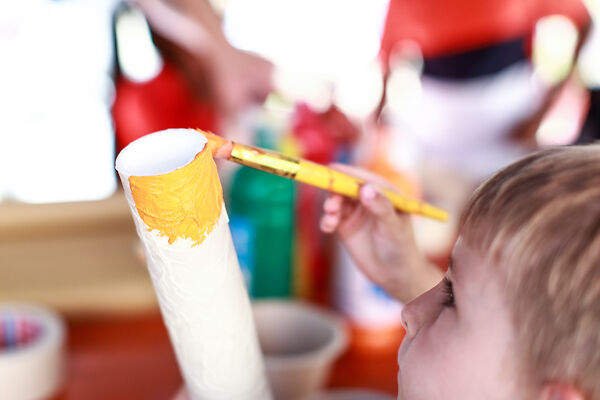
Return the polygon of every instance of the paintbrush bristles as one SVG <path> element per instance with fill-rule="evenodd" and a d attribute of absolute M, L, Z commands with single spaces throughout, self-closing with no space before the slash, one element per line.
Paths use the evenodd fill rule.
<path fill-rule="evenodd" d="M 228 141 L 216 149 L 212 150 L 213 157 L 217 159 L 230 159 L 234 144 L 230 141 Z"/>
<path fill-rule="evenodd" d="M 231 155 L 233 148 L 233 142 L 227 140 L 219 136 L 212 133 L 200 130 L 196 130 L 202 134 L 206 137 L 208 141 L 207 146 L 210 150 L 214 158 L 223 159 L 229 159 Z"/>

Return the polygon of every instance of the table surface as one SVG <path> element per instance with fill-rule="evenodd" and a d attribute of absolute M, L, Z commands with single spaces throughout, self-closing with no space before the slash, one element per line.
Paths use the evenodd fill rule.
<path fill-rule="evenodd" d="M 141 315 L 114 317 L 72 318 L 68 320 L 67 360 L 67 378 L 64 387 L 53 400 L 117 400 L 121 399 L 160 400 L 170 399 L 181 385 L 182 381 L 168 337 L 166 329 L 157 312 Z M 395 395 L 397 388 L 396 378 L 397 370 L 396 358 L 397 344 L 373 352 L 357 350 L 353 345 L 335 364 L 327 385 L 332 388 L 367 388 Z"/>

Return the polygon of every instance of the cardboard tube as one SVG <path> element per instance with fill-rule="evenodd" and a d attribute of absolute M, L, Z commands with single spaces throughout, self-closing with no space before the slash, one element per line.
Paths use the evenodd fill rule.
<path fill-rule="evenodd" d="M 190 398 L 202 400 L 260 400 L 271 399 L 255 329 L 250 304 L 231 238 L 219 178 L 204 136 L 192 130 L 177 129 L 158 132 L 145 136 L 130 144 L 119 154 L 116 164 L 138 233 L 143 243 L 150 273 L 162 312 Z"/>

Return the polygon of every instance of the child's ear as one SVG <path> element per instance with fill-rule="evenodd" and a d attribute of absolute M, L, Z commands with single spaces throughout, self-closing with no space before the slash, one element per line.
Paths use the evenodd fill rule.
<path fill-rule="evenodd" d="M 581 392 L 577 389 L 571 385 L 567 384 L 552 382 L 548 382 L 550 383 L 545 384 L 542 389 L 538 398 L 538 400 L 585 400 L 585 399 Z"/>

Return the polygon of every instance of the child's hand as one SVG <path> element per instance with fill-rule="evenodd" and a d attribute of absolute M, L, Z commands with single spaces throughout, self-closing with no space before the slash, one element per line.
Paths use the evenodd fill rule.
<path fill-rule="evenodd" d="M 320 222 L 321 230 L 326 233 L 337 232 L 342 241 L 359 267 L 369 279 L 386 290 L 390 295 L 406 303 L 437 284 L 442 278 L 442 272 L 429 263 L 417 249 L 409 215 L 396 212 L 388 198 L 377 189 L 374 184 L 384 187 L 391 187 L 388 183 L 380 177 L 359 168 L 336 164 L 335 169 L 362 179 L 369 182 L 361 187 L 358 201 L 334 194 L 330 195 L 324 203 L 324 214 Z"/>

